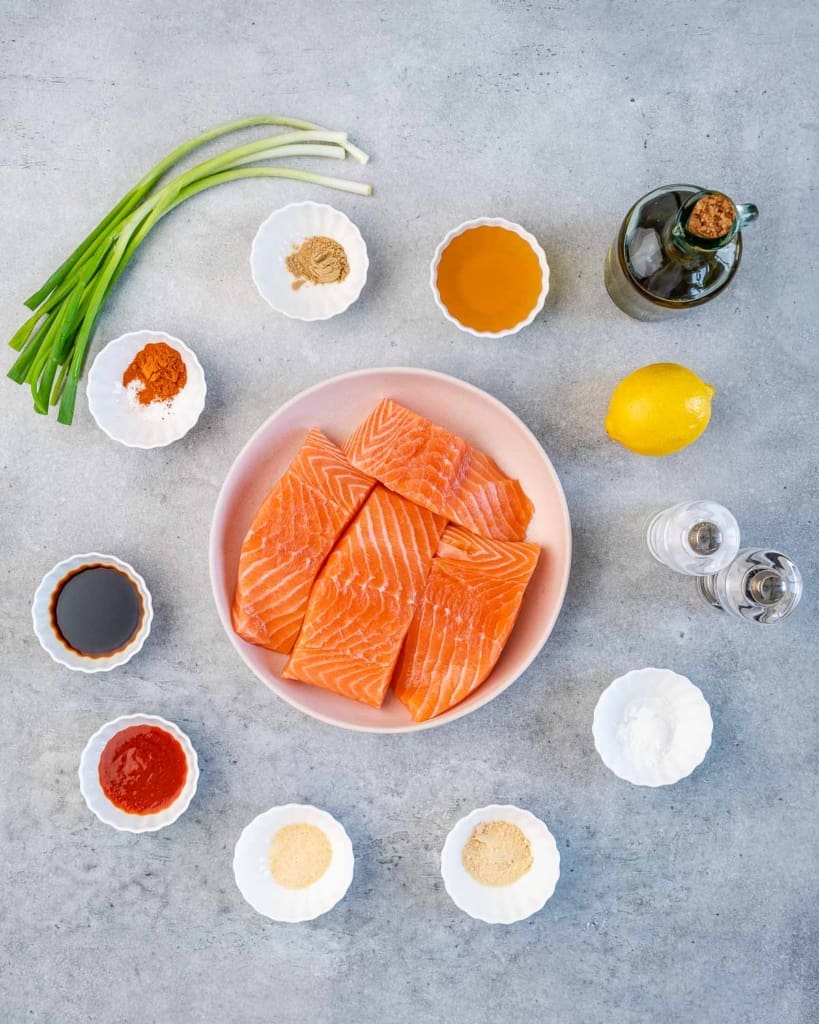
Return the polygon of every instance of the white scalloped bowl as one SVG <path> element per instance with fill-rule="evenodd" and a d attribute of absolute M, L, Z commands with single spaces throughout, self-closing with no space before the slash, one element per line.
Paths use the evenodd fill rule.
<path fill-rule="evenodd" d="M 480 338 L 496 339 L 513 335 L 532 323 L 543 307 L 549 291 L 550 269 L 543 249 L 535 237 L 519 224 L 500 218 L 489 218 L 483 217 L 464 222 L 453 229 L 444 237 L 437 247 L 430 265 L 430 284 L 436 305 L 446 319 L 464 332 Z M 485 226 L 503 228 L 516 234 L 528 244 L 537 257 L 540 266 L 542 278 L 541 289 L 535 304 L 528 316 L 512 327 L 496 332 L 477 330 L 464 324 L 451 314 L 441 298 L 437 283 L 437 274 L 442 254 L 454 239 L 472 229 Z"/>
<path fill-rule="evenodd" d="M 329 813 L 311 805 L 288 804 L 274 807 L 254 818 L 243 830 L 235 847 L 233 867 L 236 884 L 247 903 L 260 914 L 278 922 L 297 923 L 314 919 L 328 912 L 345 896 L 353 879 L 355 859 L 351 842 L 344 827 Z M 270 844 L 274 836 L 281 828 L 295 824 L 308 824 L 319 828 L 329 840 L 332 852 L 330 864 L 324 874 L 313 884 L 303 889 L 289 889 L 277 884 L 268 866 Z"/>
<path fill-rule="evenodd" d="M 614 680 L 601 694 L 594 711 L 593 732 L 595 746 L 606 767 L 619 777 L 636 785 L 656 787 L 674 784 L 689 775 L 704 759 L 711 744 L 713 725 L 709 706 L 700 689 L 685 677 L 667 669 L 645 668 L 632 671 Z M 635 744 L 629 741 L 638 736 L 647 753 L 638 756 Z"/>
<path fill-rule="evenodd" d="M 366 245 L 358 228 L 347 216 L 329 205 L 307 201 L 288 205 L 273 212 L 260 226 L 252 243 L 250 262 L 253 280 L 260 294 L 274 310 L 292 318 L 307 321 L 326 320 L 345 311 L 359 296 L 366 281 L 369 263 Z M 294 279 L 286 267 L 285 259 L 309 237 L 326 236 L 334 239 L 344 248 L 349 264 L 349 273 L 343 281 L 317 285 L 307 283 L 298 288 L 293 287 Z"/>
<path fill-rule="evenodd" d="M 447 837 L 441 855 L 441 872 L 446 890 L 457 907 L 474 918 L 492 924 L 511 924 L 527 918 L 540 910 L 554 893 L 560 875 L 560 856 L 555 839 L 545 823 L 527 810 L 511 805 L 490 805 L 475 810 L 458 821 Z M 494 821 L 505 821 L 518 827 L 529 841 L 533 860 L 531 867 L 519 880 L 507 886 L 486 886 L 475 880 L 464 867 L 462 861 L 463 850 L 477 825 Z"/>
<path fill-rule="evenodd" d="M 148 449 L 165 446 L 185 436 L 197 422 L 204 407 L 207 389 L 203 370 L 194 352 L 182 341 L 162 331 L 141 330 L 122 335 L 108 343 L 96 357 L 88 377 L 87 394 L 89 409 L 98 426 L 112 439 L 130 448 Z M 123 374 L 139 351 L 147 344 L 162 340 L 178 351 L 185 362 L 187 373 L 186 385 L 172 401 L 140 405 L 132 389 L 122 386 Z"/>
<path fill-rule="evenodd" d="M 126 663 L 140 651 L 149 635 L 153 618 L 153 607 L 150 593 L 142 576 L 130 565 L 114 556 L 91 552 L 72 556 L 57 564 L 44 576 L 35 593 L 32 604 L 32 616 L 34 631 L 42 647 L 55 662 L 74 671 L 89 673 L 107 672 Z M 68 646 L 57 634 L 52 624 L 51 605 L 52 597 L 61 581 L 77 569 L 92 565 L 112 566 L 127 575 L 138 591 L 143 605 L 143 615 L 139 628 L 126 646 L 110 655 L 101 657 L 82 655 Z"/>
<path fill-rule="evenodd" d="M 157 831 L 175 822 L 187 809 L 197 789 L 199 771 L 197 754 L 189 738 L 176 724 L 158 716 L 138 714 L 120 717 L 102 726 L 89 740 L 81 756 L 79 768 L 80 789 L 88 807 L 99 820 L 119 831 L 138 833 Z M 185 784 L 180 794 L 171 805 L 159 812 L 142 815 L 128 813 L 117 807 L 106 797 L 99 780 L 99 762 L 105 746 L 118 732 L 137 724 L 158 727 L 171 734 L 181 745 L 185 754 L 188 768 Z"/>

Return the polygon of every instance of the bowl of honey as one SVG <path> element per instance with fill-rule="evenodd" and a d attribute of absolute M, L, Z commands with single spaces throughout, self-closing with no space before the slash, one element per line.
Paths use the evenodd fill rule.
<path fill-rule="evenodd" d="M 72 670 L 88 673 L 105 672 L 128 662 L 142 647 L 150 632 L 153 613 L 151 597 L 144 580 L 129 564 L 113 556 L 93 552 L 73 556 L 57 564 L 42 580 L 35 594 L 32 605 L 34 631 L 45 651 L 58 663 Z"/>
<path fill-rule="evenodd" d="M 543 307 L 549 288 L 549 268 L 545 253 L 535 237 L 520 225 L 501 218 L 481 218 L 463 223 L 448 233 L 437 247 L 430 268 L 430 283 L 435 301 L 445 318 L 467 333 L 483 338 L 499 338 L 515 334 L 533 321 Z"/>

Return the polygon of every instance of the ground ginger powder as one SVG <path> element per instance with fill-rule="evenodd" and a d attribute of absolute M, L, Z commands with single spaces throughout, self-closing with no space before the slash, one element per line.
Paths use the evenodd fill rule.
<path fill-rule="evenodd" d="M 324 875 L 331 862 L 332 849 L 326 834 L 317 826 L 305 823 L 295 823 L 281 828 L 272 838 L 268 856 L 268 867 L 275 881 L 285 889 L 304 889 L 314 884 Z"/>
<path fill-rule="evenodd" d="M 467 872 L 481 885 L 499 887 L 512 885 L 531 869 L 533 859 L 529 840 L 518 826 L 506 821 L 491 821 L 479 824 L 473 831 L 462 852 L 462 863 Z"/>
<path fill-rule="evenodd" d="M 349 264 L 345 250 L 338 241 L 326 236 L 311 236 L 286 257 L 285 265 L 294 279 L 292 287 L 295 291 L 307 283 L 318 284 L 339 283 L 349 275 Z"/>

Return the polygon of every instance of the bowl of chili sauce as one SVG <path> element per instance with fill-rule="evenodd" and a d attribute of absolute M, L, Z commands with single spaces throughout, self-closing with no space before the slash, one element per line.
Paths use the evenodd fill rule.
<path fill-rule="evenodd" d="M 188 736 L 175 724 L 158 716 L 135 714 L 121 717 L 104 725 L 91 737 L 82 754 L 79 769 L 80 789 L 88 807 L 100 820 L 118 830 L 136 833 L 158 830 L 176 821 L 188 807 L 196 791 L 199 773 L 197 754 Z"/>
<path fill-rule="evenodd" d="M 153 613 L 151 597 L 144 580 L 129 564 L 113 556 L 92 552 L 70 557 L 57 564 L 42 580 L 34 596 L 32 611 L 34 630 L 42 646 L 54 661 L 72 670 L 89 673 L 104 672 L 126 663 L 141 649 L 150 632 Z"/>

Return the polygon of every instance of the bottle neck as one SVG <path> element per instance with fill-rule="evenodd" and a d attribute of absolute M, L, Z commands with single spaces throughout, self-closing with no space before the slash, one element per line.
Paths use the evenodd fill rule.
<path fill-rule="evenodd" d="M 698 265 L 706 262 L 713 257 L 714 248 L 701 248 L 687 233 L 681 223 L 678 215 L 676 219 L 670 223 L 664 235 L 664 246 L 669 256 L 677 262 L 682 262 L 688 265 Z"/>
<path fill-rule="evenodd" d="M 709 190 L 703 190 L 690 196 L 667 226 L 664 239 L 666 251 L 673 258 L 691 265 L 696 265 L 709 261 L 717 250 L 734 243 L 742 228 L 758 218 L 758 208 L 752 204 L 735 205 L 725 194 Z"/>

